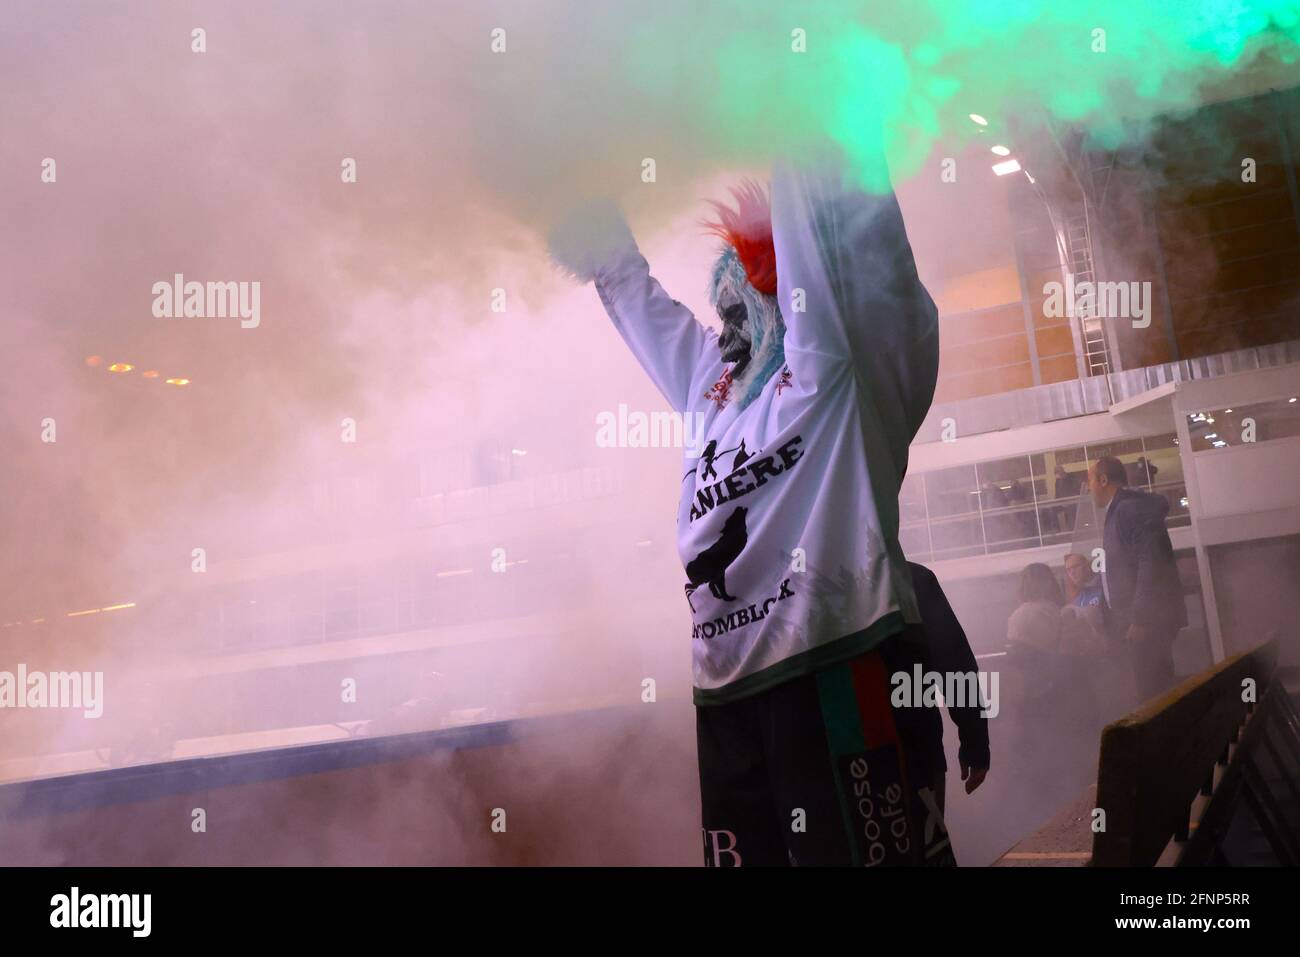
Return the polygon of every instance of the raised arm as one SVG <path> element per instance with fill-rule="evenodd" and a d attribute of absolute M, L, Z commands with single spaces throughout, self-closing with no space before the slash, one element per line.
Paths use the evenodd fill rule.
<path fill-rule="evenodd" d="M 552 231 L 549 242 L 552 259 L 577 279 L 594 282 L 602 303 L 618 331 L 648 375 L 675 411 L 684 412 L 690 408 L 692 383 L 707 352 L 717 357 L 716 347 L 709 349 L 714 334 L 699 323 L 685 306 L 670 297 L 650 272 L 622 215 L 612 203 L 598 202 L 582 207 Z"/>
<path fill-rule="evenodd" d="M 937 309 L 918 277 L 899 207 L 894 194 L 873 195 L 856 186 L 838 150 L 827 146 L 814 157 L 777 162 L 773 178 L 773 225 L 779 285 L 778 295 L 786 327 L 785 350 L 793 376 L 818 381 L 850 366 L 869 416 L 892 455 L 901 482 L 908 447 L 927 412 L 932 399 L 938 367 Z"/>

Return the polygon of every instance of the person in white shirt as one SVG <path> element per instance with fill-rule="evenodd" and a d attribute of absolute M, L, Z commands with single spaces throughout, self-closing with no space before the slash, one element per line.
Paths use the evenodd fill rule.
<path fill-rule="evenodd" d="M 909 445 L 930 405 L 938 368 L 937 312 L 919 279 L 896 199 L 862 190 L 838 151 L 828 147 L 807 158 L 777 162 L 770 193 L 752 181 L 733 191 L 733 205 L 716 204 L 712 228 L 724 241 L 710 278 L 710 297 L 723 327 L 720 335 L 702 324 L 656 282 L 616 207 L 602 203 L 585 208 L 551 234 L 554 261 L 580 280 L 592 281 L 615 327 L 673 409 L 702 421 L 707 457 L 685 454 L 677 526 L 692 640 L 706 864 L 815 863 L 951 863 L 951 849 L 913 735 L 914 716 L 889 707 L 889 678 L 923 659 L 920 643 L 901 637 L 906 625 L 920 622 L 906 561 L 898 542 L 898 491 L 906 469 Z"/>

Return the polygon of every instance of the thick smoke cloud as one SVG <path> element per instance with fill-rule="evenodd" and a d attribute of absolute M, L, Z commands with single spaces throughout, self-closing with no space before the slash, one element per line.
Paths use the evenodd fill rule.
<path fill-rule="evenodd" d="M 0 177 L 0 285 L 8 292 L 0 327 L 0 437 L 6 456 L 0 471 L 0 621 L 16 625 L 5 664 L 106 670 L 109 690 L 193 661 L 188 623 L 123 648 L 119 633 L 65 613 L 165 594 L 190 573 L 191 549 L 205 546 L 213 563 L 272 553 L 301 553 L 407 527 L 395 515 L 337 513 L 307 533 L 292 514 L 322 481 L 469 450 L 486 435 L 527 450 L 537 471 L 632 462 L 627 516 L 604 532 L 612 543 L 653 539 L 640 576 L 664 594 L 665 610 L 629 635 L 600 631 L 619 608 L 601 587 L 634 566 L 578 560 L 552 571 L 554 585 L 590 599 L 571 621 L 597 635 L 536 666 L 521 684 L 571 678 L 575 660 L 604 661 L 581 692 L 636 699 L 637 686 L 613 686 L 647 662 L 674 662 L 664 685 L 679 695 L 687 688 L 685 622 L 669 529 L 678 476 L 675 450 L 595 449 L 595 414 L 624 404 L 649 411 L 661 403 L 607 323 L 590 289 L 574 288 L 547 263 L 542 236 L 556 218 L 588 196 L 611 196 L 623 206 L 660 280 L 707 321 L 703 283 L 714 245 L 696 226 L 704 198 L 813 135 L 831 134 L 855 154 L 865 180 L 880 185 L 884 155 L 903 188 L 938 148 L 959 155 L 973 133 L 966 114 L 1023 112 L 1086 122 L 1195 104 L 1203 82 L 1230 81 L 1236 65 L 1262 53 L 1274 64 L 1294 64 L 1295 3 L 997 3 L 821 4 L 808 13 L 778 3 L 634 4 L 60 3 L 9 6 L 0 17 Z M 194 281 L 261 282 L 261 325 L 244 330 L 236 319 L 154 319 L 152 286 L 179 273 Z M 51 712 L 6 744 L 6 756 L 64 750 L 84 734 Z M 208 705 L 174 689 L 137 707 L 109 700 L 130 723 L 162 704 L 184 726 Z M 940 203 L 912 231 L 951 238 Z M 623 640 L 632 648 L 621 658 L 588 647 Z M 339 442 L 342 419 L 358 422 L 358 443 Z M 1107 28 L 1107 53 L 1092 51 L 1093 27 Z M 792 52 L 792 30 L 806 30 L 806 53 Z M 205 30 L 206 53 L 191 51 L 193 29 Z M 340 179 L 347 158 L 356 159 L 357 182 Z M 54 420 L 57 442 L 41 442 L 44 420 Z M 518 519 L 502 519 L 501 538 L 519 533 Z M 55 161 L 56 182 L 41 181 L 45 160 Z"/>

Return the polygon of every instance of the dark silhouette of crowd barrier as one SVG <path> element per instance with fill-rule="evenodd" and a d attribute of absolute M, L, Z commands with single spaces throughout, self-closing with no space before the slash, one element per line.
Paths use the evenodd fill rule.
<path fill-rule="evenodd" d="M 1016 845 L 996 863 L 1006 866 L 1106 866 L 1110 867 L 1300 865 L 1300 719 L 1278 669 L 1278 638 L 1274 636 L 1252 650 L 1232 657 L 1185 681 L 1102 729 L 1096 784 L 1043 828 Z"/>
<path fill-rule="evenodd" d="M 1278 641 L 1275 637 L 1251 651 L 1233 657 L 1188 680 L 1104 729 L 1101 740 L 1096 805 L 1106 813 L 1105 828 L 1094 833 L 1091 862 L 1094 866 L 1221 865 L 1247 862 L 1229 851 L 1230 829 L 1240 813 L 1250 815 L 1243 825 L 1261 834 L 1276 863 L 1292 866 L 1300 863 L 1300 722 L 1277 672 Z"/>

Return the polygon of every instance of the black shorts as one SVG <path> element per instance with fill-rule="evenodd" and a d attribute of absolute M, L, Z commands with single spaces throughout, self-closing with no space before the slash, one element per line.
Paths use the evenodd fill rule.
<path fill-rule="evenodd" d="M 887 865 L 940 866 L 955 864 L 942 816 L 943 766 L 941 733 L 936 741 L 934 715 L 921 708 L 891 706 L 890 675 L 925 663 L 922 646 L 895 636 L 871 652 L 732 703 L 697 707 L 697 738 L 701 791 L 705 866 Z"/>

